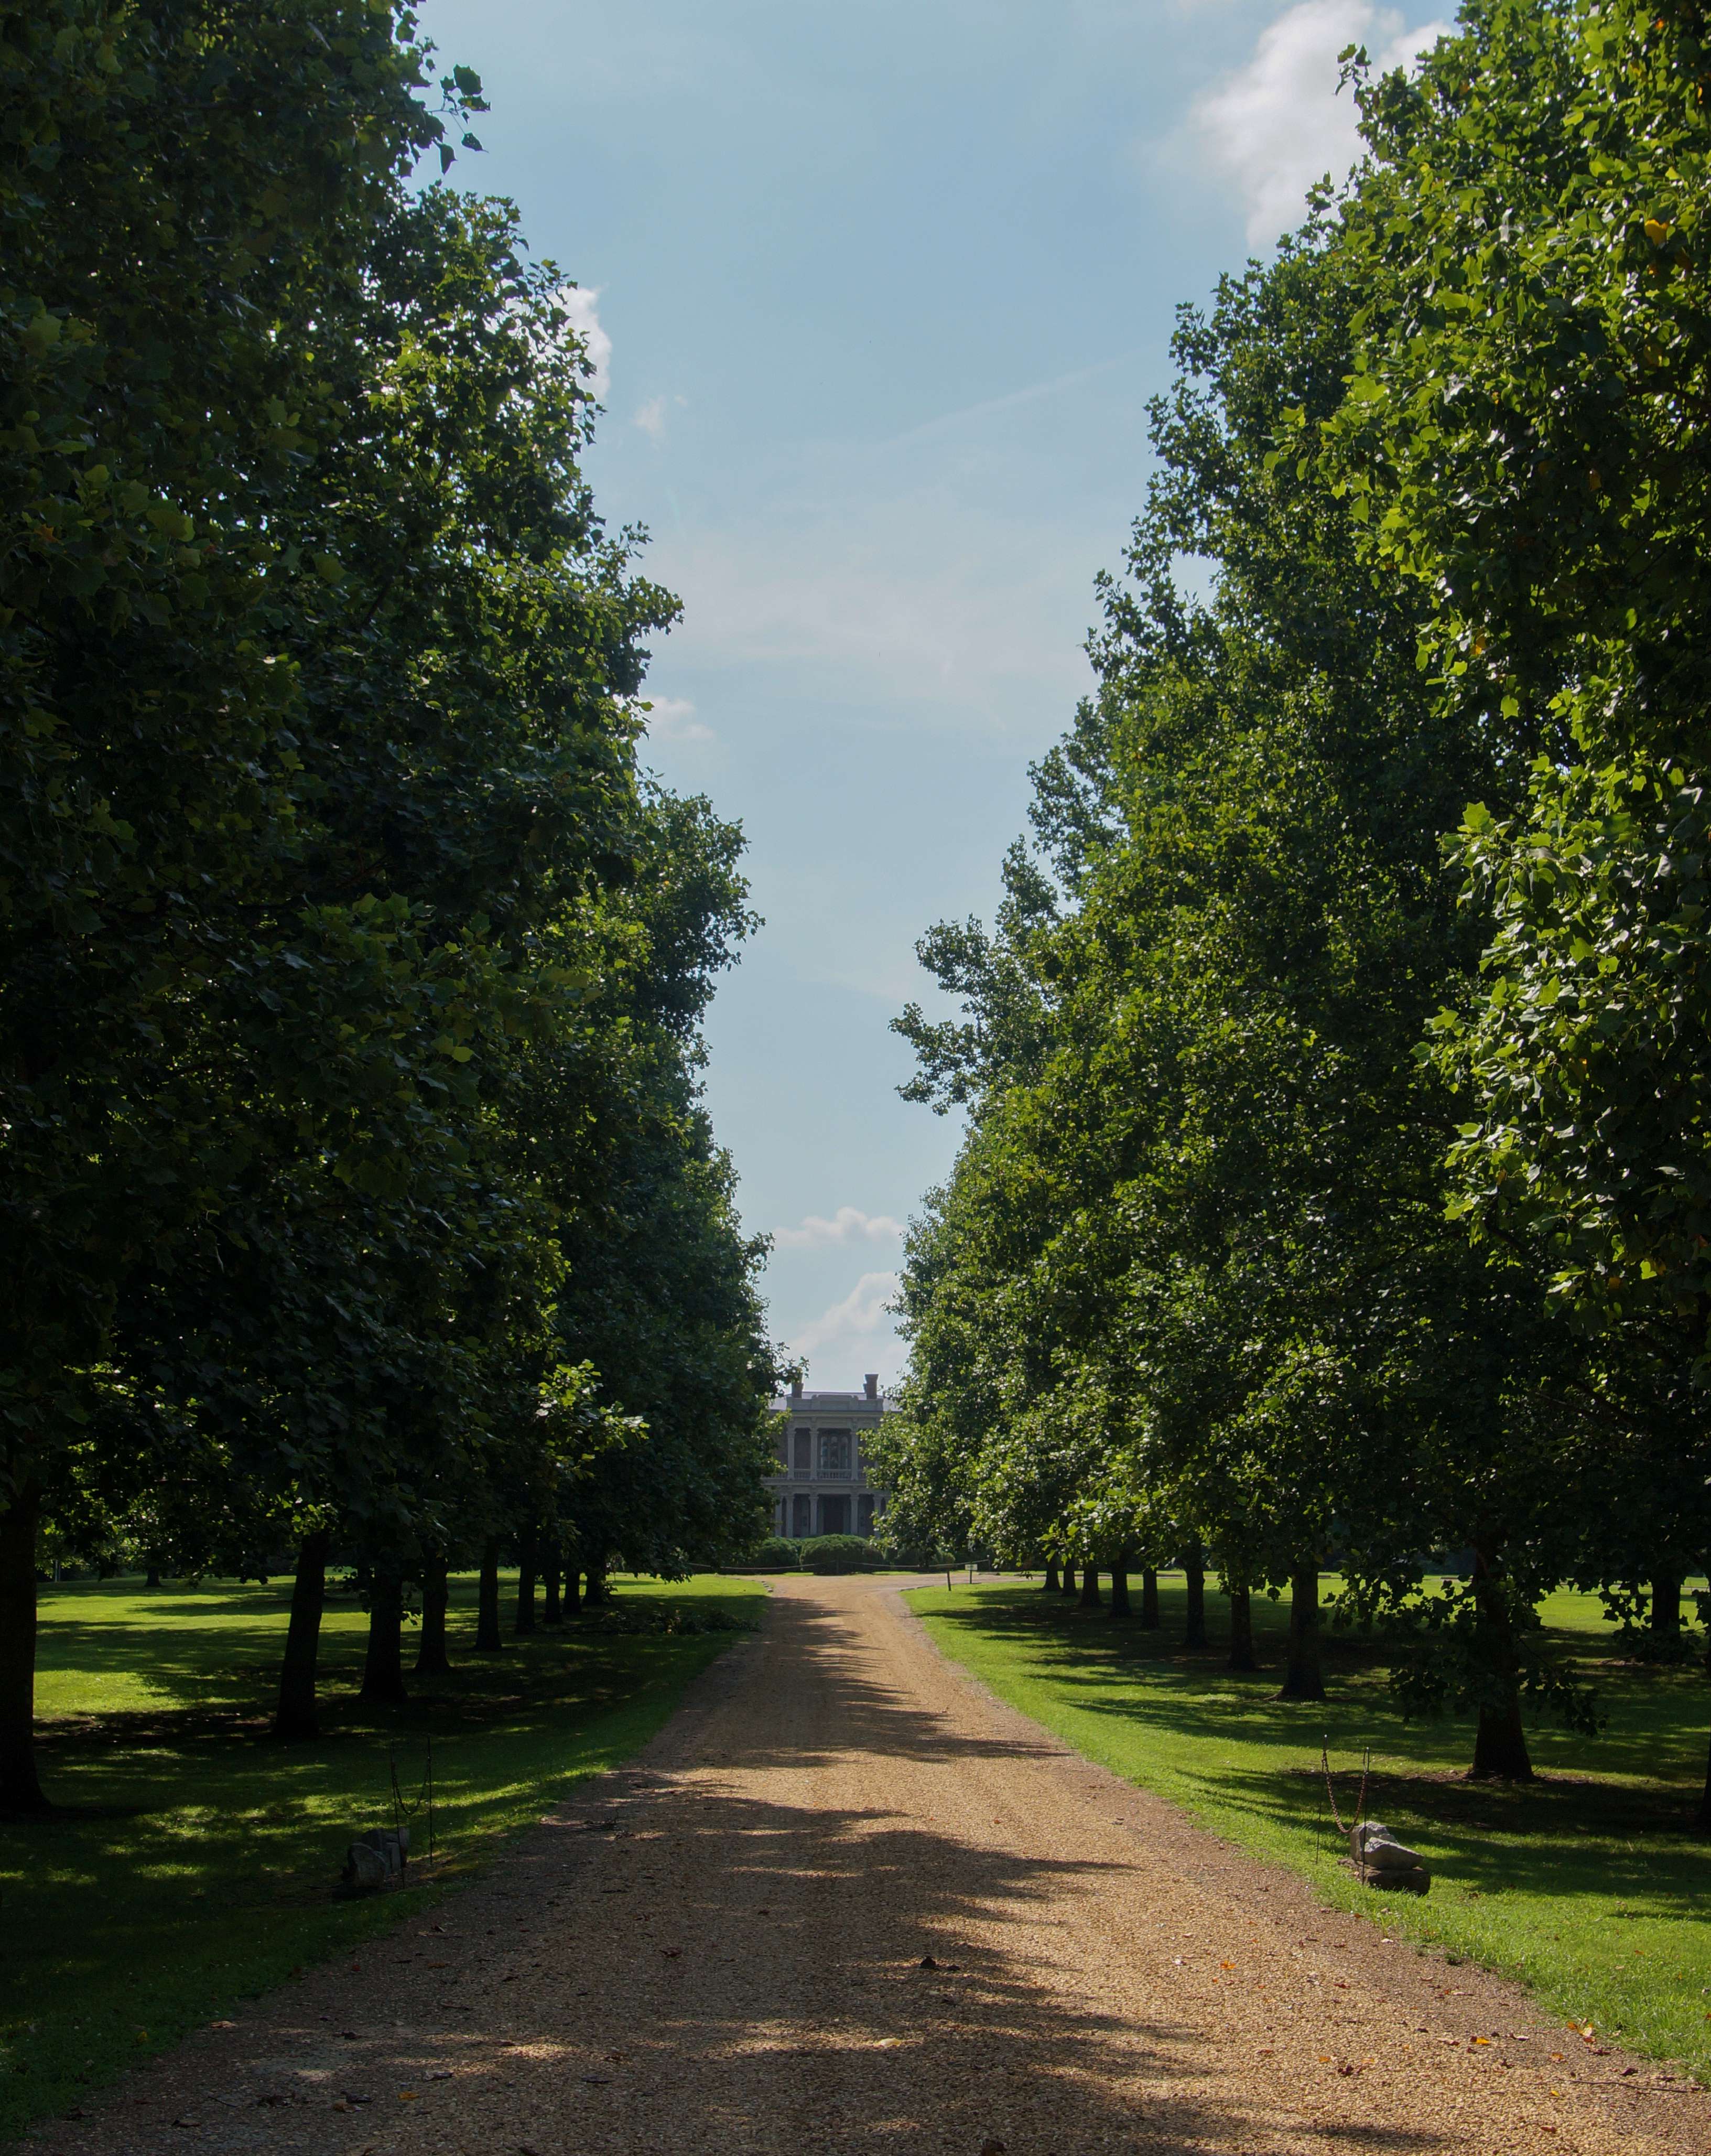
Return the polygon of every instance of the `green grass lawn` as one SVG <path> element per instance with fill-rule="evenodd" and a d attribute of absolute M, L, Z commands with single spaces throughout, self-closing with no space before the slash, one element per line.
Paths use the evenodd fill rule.
<path fill-rule="evenodd" d="M 732 1641 L 731 1630 L 613 1635 L 584 1623 L 514 1641 L 500 1656 L 474 1656 L 474 1579 L 455 1580 L 448 1629 L 454 1676 L 420 1681 L 409 1707 L 377 1713 L 356 1703 L 366 1620 L 351 1597 L 330 1599 L 322 1654 L 323 1738 L 288 1747 L 267 1736 L 289 1583 L 140 1589 L 135 1581 L 44 1589 L 39 1702 L 44 1781 L 66 1817 L 0 1829 L 0 2138 L 23 2126 L 315 1959 L 356 1943 L 443 1893 L 508 1835 L 536 1818 L 576 1780 L 621 1763 L 660 1727 L 690 1678 Z M 432 1740 L 438 1881 L 351 1902 L 334 1892 L 346 1842 L 357 1832 L 392 1823 L 391 1766 L 412 1803 L 420 1791 Z M 758 1617 L 765 1594 L 758 1583 L 702 1577 L 681 1585 L 620 1581 L 618 1607 L 643 1603 L 746 1623 Z M 425 1851 L 425 1813 L 412 1820 L 412 1851 Z"/>
<path fill-rule="evenodd" d="M 1624 1661 L 1595 1597 L 1559 1594 L 1543 1608 L 1549 1630 L 1596 1682 L 1607 1728 L 1595 1740 L 1539 1726 L 1528 1731 L 1539 1783 L 1515 1789 L 1468 1784 L 1471 1723 L 1405 1722 L 1387 1691 L 1382 1647 L 1328 1634 L 1325 1704 L 1278 1701 L 1285 1609 L 1255 1601 L 1263 1674 L 1236 1676 L 1223 1667 L 1224 1603 L 1208 1594 L 1212 1648 L 1192 1656 L 1179 1650 L 1184 1590 L 1166 1575 L 1159 1633 L 1079 1609 L 1069 1598 L 1018 1584 L 914 1590 L 908 1598 L 940 1645 L 1003 1697 L 1090 1758 L 1181 1805 L 1215 1833 L 1307 1876 L 1327 1902 L 1374 1915 L 1388 1931 L 1524 1979 L 1550 2008 L 1711 2079 L 1711 1848 L 1685 1830 L 1704 1772 L 1711 1687 L 1698 1669 L 1664 1670 Z M 1340 1867 L 1319 1753 L 1327 1735 L 1343 1818 L 1354 1815 L 1363 1747 L 1374 1755 L 1367 1810 L 1428 1857 L 1435 1880 L 1427 1899 L 1372 1892 Z"/>

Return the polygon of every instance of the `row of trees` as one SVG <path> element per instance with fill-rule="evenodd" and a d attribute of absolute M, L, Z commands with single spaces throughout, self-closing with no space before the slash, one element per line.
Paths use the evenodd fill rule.
<path fill-rule="evenodd" d="M 1304 228 L 1178 323 L 1175 390 L 1153 409 L 1157 470 L 1123 579 L 1104 587 L 1095 694 L 1034 774 L 1033 844 L 1012 850 L 996 924 L 941 925 L 920 950 L 963 1018 L 899 1021 L 920 1059 L 913 1096 L 970 1116 L 955 1171 L 912 1235 L 901 1304 L 914 1353 L 905 1407 L 883 1436 L 893 1533 L 1119 1567 L 1215 1562 L 1232 1596 L 1234 1660 L 1251 1665 L 1247 1599 L 1256 1589 L 1291 1594 L 1288 1691 L 1317 1693 L 1319 1573 L 1340 1572 L 1347 1614 L 1401 1633 L 1394 1680 L 1409 1705 L 1477 1712 L 1476 1773 L 1525 1776 L 1524 1702 L 1589 1725 L 1586 1693 L 1542 1648 L 1537 1602 L 1562 1579 L 1606 1588 L 1616 1610 L 1678 1637 L 1683 1578 L 1711 1554 L 1706 1375 L 1711 1363 L 1711 919 L 1706 903 L 1711 573 L 1711 30 L 1698 0 L 1476 0 L 1414 78 L 1355 76 L 1369 155 L 1346 191 L 1316 197 Z"/>
<path fill-rule="evenodd" d="M 637 572 L 638 533 L 606 531 L 578 468 L 593 413 L 589 367 L 553 268 L 529 260 L 510 205 L 415 180 L 419 160 L 474 146 L 479 82 L 460 68 L 436 85 L 409 12 L 385 0 L 283 0 L 260 11 L 196 0 L 0 0 L 0 1808 L 42 1805 L 30 1743 L 38 1532 L 94 1552 L 127 1539 L 169 1569 L 300 1559 L 279 1726 L 313 1728 L 314 1639 L 328 1555 L 356 1563 L 370 1586 L 370 1692 L 400 1691 L 399 1616 L 411 1582 L 435 1631 L 448 1567 L 479 1560 L 490 1590 L 502 1548 L 599 1579 L 612 1558 L 670 1573 L 752 1539 L 764 1522 L 765 1402 L 778 1380 L 729 1171 L 699 1106 L 700 1023 L 715 978 L 750 927 L 735 829 L 652 783 L 638 763 L 646 638 L 674 619 L 676 602 Z"/>

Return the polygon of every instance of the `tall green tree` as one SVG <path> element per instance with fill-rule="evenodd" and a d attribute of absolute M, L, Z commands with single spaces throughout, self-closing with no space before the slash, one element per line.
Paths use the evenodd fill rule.
<path fill-rule="evenodd" d="M 0 819 L 0 1066 L 6 1090 L 0 1483 L 0 1804 L 25 1809 L 40 1801 L 28 1748 L 34 1522 L 53 1458 L 87 1421 L 100 1388 L 115 1293 L 206 1212 L 245 1145 L 225 1075 L 200 1070 L 207 993 L 243 963 L 243 906 L 295 819 L 295 689 L 267 623 L 270 491 L 287 480 L 305 428 L 338 426 L 314 352 L 317 301 L 361 272 L 374 226 L 418 155 L 444 133 L 422 101 L 425 61 L 406 17 L 345 0 L 291 0 L 252 19 L 192 0 L 109 7 L 85 0 L 0 9 L 0 220 L 7 266 L 0 298 L 0 759 L 6 807 Z"/>
<path fill-rule="evenodd" d="M 1349 506 L 1288 444 L 1340 407 L 1360 288 L 1327 219 L 1181 323 L 1179 390 L 1155 415 L 1161 474 L 1136 534 L 1127 587 L 1108 586 L 1099 697 L 1038 776 L 1037 825 L 1066 905 L 1016 923 L 989 994 L 1024 973 L 1036 984 L 1031 1025 L 934 1029 L 921 1043 L 973 1097 L 985 1192 L 995 1145 L 1010 1159 L 1000 1200 L 1026 1255 L 986 1296 L 1017 1306 L 1011 1367 L 1043 1365 L 1026 1417 L 1072 1431 L 1074 1401 L 1099 1400 L 1089 1496 L 1215 1548 L 1239 1585 L 1289 1584 L 1299 1614 L 1288 1688 L 1312 1691 L 1318 1572 L 1334 1555 L 1370 1604 L 1416 1609 L 1422 1553 L 1473 1543 L 1477 1573 L 1415 1690 L 1478 1710 L 1475 1771 L 1525 1774 L 1518 1699 L 1524 1685 L 1581 1711 L 1530 1647 L 1532 1603 L 1578 1551 L 1561 1410 L 1570 1344 L 1550 1333 L 1524 1258 L 1500 1274 L 1445 1220 L 1448 1089 L 1416 1051 L 1433 1012 L 1471 993 L 1480 935 L 1441 859 L 1440 839 L 1471 791 L 1514 792 L 1525 781 L 1525 751 L 1435 692 L 1415 667 L 1420 601 L 1365 562 Z M 1186 552 L 1215 564 L 1214 591 L 1198 603 L 1176 589 L 1170 563 Z M 1005 1448 L 989 1435 L 971 1473 L 985 1484 Z M 1005 1037 L 1027 1043 L 991 1075 L 981 1060 Z M 920 1270 L 928 1307 L 955 1276 Z"/>

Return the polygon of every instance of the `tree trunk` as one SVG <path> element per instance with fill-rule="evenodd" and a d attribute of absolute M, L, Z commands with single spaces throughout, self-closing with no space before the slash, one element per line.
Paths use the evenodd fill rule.
<path fill-rule="evenodd" d="M 561 1547 L 556 1534 L 548 1537 L 546 1543 L 543 1571 L 544 1604 L 541 1621 L 546 1626 L 557 1628 L 562 1622 L 562 1586 L 563 1573 Z"/>
<path fill-rule="evenodd" d="M 428 1558 L 423 1572 L 422 1623 L 418 1653 L 414 1666 L 416 1675 L 438 1676 L 451 1674 L 447 1641 L 447 1614 L 448 1604 L 448 1564 L 443 1555 Z"/>
<path fill-rule="evenodd" d="M 489 1535 L 484 1542 L 479 1579 L 476 1652 L 495 1653 L 502 1651 L 504 1644 L 500 1624 L 499 1575 L 499 1537 Z"/>
<path fill-rule="evenodd" d="M 277 1738 L 291 1740 L 314 1738 L 319 1734 L 316 1698 L 319 1640 L 325 1600 L 325 1572 L 331 1537 L 329 1530 L 316 1530 L 302 1537 L 294 1579 L 287 1637 L 281 1663 L 278 1702 L 271 1732 Z"/>
<path fill-rule="evenodd" d="M 602 1605 L 609 1599 L 604 1562 L 597 1565 L 591 1564 L 585 1569 L 585 1603 L 589 1607 Z"/>
<path fill-rule="evenodd" d="M 1649 1628 L 1654 1637 L 1672 1637 L 1678 1635 L 1681 1630 L 1681 1604 L 1683 1578 L 1681 1574 L 1660 1573 L 1652 1578 Z"/>
<path fill-rule="evenodd" d="M 36 1546 L 40 1502 L 39 1486 L 30 1481 L 23 1484 L 0 1518 L 0 1815 L 47 1815 L 52 1810 L 39 1785 L 33 1748 L 33 1686 L 37 1641 Z"/>
<path fill-rule="evenodd" d="M 1072 1562 L 1066 1561 L 1063 1566 L 1059 1583 L 1059 1591 L 1065 1594 L 1073 1594 L 1077 1592 L 1076 1568 Z"/>
<path fill-rule="evenodd" d="M 1533 1774 L 1520 1714 L 1519 1679 L 1509 1612 L 1499 1579 L 1478 1545 L 1474 1548 L 1473 1578 L 1478 1657 L 1498 1697 L 1481 1702 L 1469 1779 L 1531 1781 Z"/>
<path fill-rule="evenodd" d="M 1203 1549 L 1197 1541 L 1191 1545 L 1184 1564 L 1186 1594 L 1186 1618 L 1184 1641 L 1185 1646 L 1191 1649 L 1206 1646 L 1207 1640 L 1205 1611 L 1205 1570 Z"/>
<path fill-rule="evenodd" d="M 565 1576 L 565 1604 L 566 1614 L 574 1614 L 577 1610 L 581 1596 L 581 1574 L 579 1569 L 571 1567 L 566 1570 Z"/>
<path fill-rule="evenodd" d="M 1522 1722 L 1519 1696 L 1516 1692 L 1503 1705 L 1482 1704 L 1479 1711 L 1473 1758 L 1468 1779 L 1526 1781 L 1534 1778 Z"/>
<path fill-rule="evenodd" d="M 161 1585 L 161 1574 L 158 1563 L 151 1559 L 146 1565 L 145 1582 L 145 1591 L 158 1591 Z"/>
<path fill-rule="evenodd" d="M 1058 1565 L 1054 1560 L 1047 1560 L 1042 1589 L 1048 1593 L 1058 1591 L 1059 1583 Z"/>
<path fill-rule="evenodd" d="M 395 1568 L 376 1566 L 370 1592 L 369 1629 L 363 1677 L 359 1696 L 362 1702 L 371 1705 L 397 1705 L 407 1701 L 402 1661 L 402 1578 Z"/>
<path fill-rule="evenodd" d="M 1132 1615 L 1129 1585 L 1130 1552 L 1121 1552 L 1117 1556 L 1111 1571 L 1110 1613 L 1114 1620 L 1128 1620 Z"/>
<path fill-rule="evenodd" d="M 532 1523 L 524 1532 L 520 1543 L 514 1629 L 519 1635 L 531 1635 L 536 1628 L 536 1609 L 535 1594 L 538 1574 L 539 1537 L 537 1530 Z"/>
<path fill-rule="evenodd" d="M 1234 1671 L 1252 1671 L 1258 1668 L 1253 1641 L 1251 1589 L 1245 1584 L 1238 1584 L 1226 1581 L 1225 1584 L 1230 1608 L 1231 1637 L 1228 1666 Z"/>
<path fill-rule="evenodd" d="M 1089 1563 L 1083 1569 L 1079 1600 L 1079 1606 L 1084 1609 L 1099 1609 L 1103 1607 L 1099 1588 L 1099 1574 L 1096 1565 Z"/>
<path fill-rule="evenodd" d="M 1161 1621 L 1160 1609 L 1158 1573 L 1155 1568 L 1144 1568 L 1142 1571 L 1142 1599 L 1140 1624 L 1144 1629 L 1160 1629 Z"/>
<path fill-rule="evenodd" d="M 1299 1569 L 1290 1577 L 1291 1595 L 1285 1673 L 1278 1697 L 1319 1700 L 1325 1697 L 1322 1665 L 1318 1568 L 1314 1566 Z"/>

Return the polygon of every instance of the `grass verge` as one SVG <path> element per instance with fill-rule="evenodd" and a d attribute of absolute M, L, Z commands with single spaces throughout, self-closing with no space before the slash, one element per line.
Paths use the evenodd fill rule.
<path fill-rule="evenodd" d="M 1592 1740 L 1552 1728 L 1529 1728 L 1537 1783 L 1516 1789 L 1466 1782 L 1471 1725 L 1405 1721 L 1388 1696 L 1382 1647 L 1334 1635 L 1328 1641 L 1326 1703 L 1278 1701 L 1285 1612 L 1268 1602 L 1254 1608 L 1262 1674 L 1230 1674 L 1220 1650 L 1180 1651 L 1184 1591 L 1167 1577 L 1162 1584 L 1162 1630 L 1150 1633 L 1033 1587 L 1012 1584 L 914 1590 L 907 1598 L 940 1645 L 1001 1697 L 1091 1758 L 1176 1803 L 1221 1836 L 1307 1877 L 1327 1902 L 1372 1916 L 1389 1932 L 1517 1977 L 1568 2020 L 1711 2080 L 1711 1850 L 1685 1830 L 1703 1773 L 1711 1692 L 1702 1672 L 1626 1662 L 1594 1597 L 1559 1594 L 1542 1610 L 1550 1632 L 1596 1683 L 1607 1727 Z M 1342 1816 L 1353 1817 L 1364 1747 L 1373 1752 L 1367 1810 L 1428 1857 L 1435 1882 L 1425 1900 L 1365 1889 L 1340 1864 L 1319 1754 L 1328 1738 Z M 1207 1595 L 1213 1640 L 1222 1631 L 1222 1599 Z"/>
<path fill-rule="evenodd" d="M 731 1629 L 612 1633 L 589 1620 L 508 1644 L 502 1656 L 474 1657 L 474 1579 L 455 1581 L 448 1626 L 454 1675 L 421 1681 L 409 1706 L 381 1713 L 356 1702 L 366 1619 L 350 1599 L 329 1601 L 322 1656 L 323 1737 L 313 1744 L 279 1745 L 267 1736 L 289 1583 L 141 1590 L 133 1583 L 71 1584 L 44 1591 L 39 1692 L 44 1780 L 65 1817 L 0 1829 L 0 2139 L 6 2138 L 315 1960 L 353 1948 L 438 1897 L 581 1779 L 620 1763 L 659 1728 L 694 1676 L 732 1641 Z M 393 1764 L 409 1803 L 419 1798 L 431 1742 L 438 1864 L 433 1881 L 365 1901 L 343 1902 L 333 1891 L 346 1843 L 356 1833 L 391 1822 Z M 757 1583 L 701 1577 L 687 1584 L 622 1583 L 619 1611 L 738 1627 L 757 1619 L 764 1597 Z M 425 1811 L 412 1820 L 414 1846 L 424 1846 Z"/>

